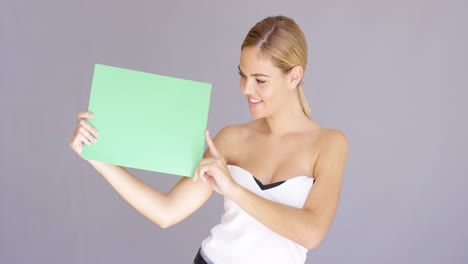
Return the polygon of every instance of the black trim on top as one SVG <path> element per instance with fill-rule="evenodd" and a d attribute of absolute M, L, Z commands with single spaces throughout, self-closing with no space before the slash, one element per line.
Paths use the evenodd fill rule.
<path fill-rule="evenodd" d="M 267 185 L 262 184 L 259 180 L 252 175 L 252 176 L 256 182 L 257 184 L 261 189 L 262 190 L 270 189 L 280 185 L 286 181 L 275 182 L 277 183 L 265 184 Z M 314 177 L 313 184 L 314 184 L 316 179 Z"/>
<path fill-rule="evenodd" d="M 256 177 L 252 175 L 255 180 L 256 181 L 258 185 L 261 189 L 262 190 L 270 189 L 279 185 L 280 185 L 286 181 L 275 182 L 277 183 L 265 184 L 267 185 L 262 184 L 259 180 L 255 178 Z"/>

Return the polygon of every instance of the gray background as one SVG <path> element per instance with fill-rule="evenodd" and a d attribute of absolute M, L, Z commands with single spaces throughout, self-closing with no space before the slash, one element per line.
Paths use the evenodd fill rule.
<path fill-rule="evenodd" d="M 237 71 L 242 40 L 253 25 L 267 16 L 281 14 L 292 17 L 304 31 L 309 45 L 309 60 L 304 79 L 305 92 L 315 121 L 323 126 L 344 130 L 351 144 L 338 213 L 326 237 L 317 248 L 308 252 L 307 263 L 467 263 L 466 246 L 468 241 L 467 214 L 467 111 L 468 17 L 467 1 L 257 1 L 182 1 L 55 1 L 1 1 L 0 8 L 1 159 L 0 163 L 0 263 L 190 263 L 202 241 L 219 221 L 223 211 L 222 196 L 216 193 L 196 212 L 180 223 L 167 229 L 161 229 L 129 205 L 90 164 L 80 158 L 69 146 L 78 112 L 85 111 L 88 104 L 94 64 L 98 63 L 205 82 L 213 83 L 208 123 L 213 136 L 225 125 L 252 121 L 245 98 L 240 89 Z M 182 177 L 134 169 L 127 170 L 163 192 L 169 191 Z"/>

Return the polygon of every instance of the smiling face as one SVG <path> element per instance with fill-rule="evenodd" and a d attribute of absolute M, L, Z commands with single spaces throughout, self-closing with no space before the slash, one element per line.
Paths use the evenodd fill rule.
<path fill-rule="evenodd" d="M 272 61 L 261 52 L 259 48 L 255 47 L 246 47 L 242 49 L 239 67 L 240 81 L 240 87 L 247 98 L 251 115 L 256 119 L 269 116 L 280 110 L 285 104 L 290 102 L 294 93 L 297 97 L 297 89 L 294 89 L 298 82 L 294 79 L 291 79 L 292 74 L 296 74 L 297 68 L 284 75 L 281 69 L 273 65 Z M 254 102 L 259 100 L 261 102 Z"/>

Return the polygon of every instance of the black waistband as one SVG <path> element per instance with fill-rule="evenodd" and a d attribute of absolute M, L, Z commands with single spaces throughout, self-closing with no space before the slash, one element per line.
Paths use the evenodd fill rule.
<path fill-rule="evenodd" d="M 200 247 L 193 261 L 193 264 L 207 264 L 207 263 L 203 258 L 200 253 L 201 247 Z"/>

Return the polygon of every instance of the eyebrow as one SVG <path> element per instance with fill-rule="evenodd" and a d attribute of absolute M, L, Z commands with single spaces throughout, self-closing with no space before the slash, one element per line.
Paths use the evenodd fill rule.
<path fill-rule="evenodd" d="M 270 77 L 270 76 L 260 73 L 253 73 L 255 74 L 251 74 L 251 76 L 259 76 Z M 241 73 L 243 74 L 245 73 L 241 70 L 239 65 L 238 64 L 238 68 Z"/>

